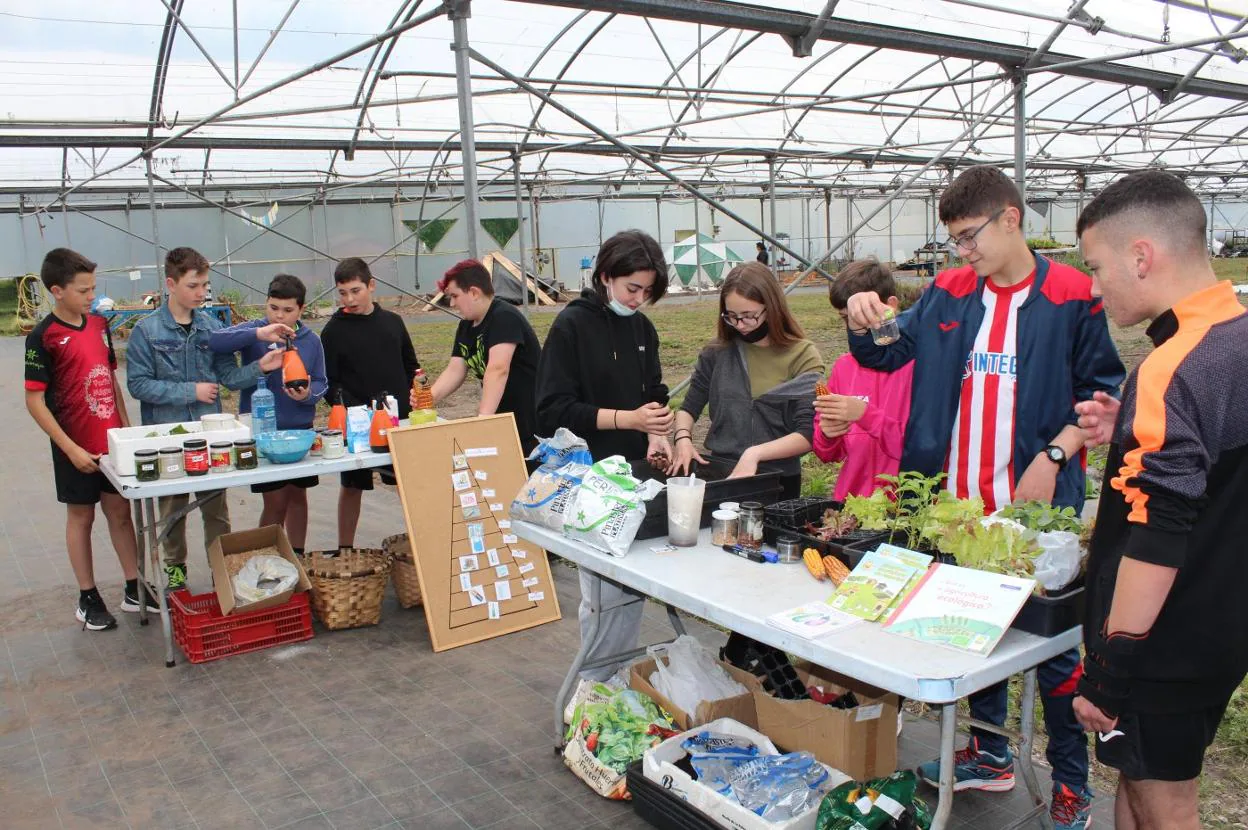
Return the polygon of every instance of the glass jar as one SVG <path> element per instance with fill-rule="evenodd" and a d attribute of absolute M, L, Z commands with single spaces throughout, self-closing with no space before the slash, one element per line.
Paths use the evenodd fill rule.
<path fill-rule="evenodd" d="M 228 441 L 214 442 L 209 446 L 210 469 L 211 473 L 218 473 L 229 472 L 233 466 L 233 443 Z"/>
<path fill-rule="evenodd" d="M 184 459 L 183 463 L 185 474 L 189 476 L 198 476 L 207 475 L 209 467 L 208 443 L 206 439 L 191 439 L 183 442 Z"/>
<path fill-rule="evenodd" d="M 719 546 L 736 545 L 738 536 L 738 513 L 730 510 L 717 510 L 712 513 L 712 522 L 711 527 L 713 544 Z"/>
<path fill-rule="evenodd" d="M 322 432 L 322 457 L 326 459 L 334 459 L 343 457 L 345 454 L 345 445 L 343 437 L 343 433 L 339 430 L 331 430 L 327 429 Z"/>
<path fill-rule="evenodd" d="M 791 536 L 783 536 L 777 539 L 776 546 L 778 557 L 778 561 L 782 563 L 794 563 L 800 561 L 802 557 L 802 549 L 800 541 L 797 537 Z"/>
<path fill-rule="evenodd" d="M 159 475 L 161 479 L 179 478 L 185 475 L 183 466 L 184 450 L 178 447 L 161 448 L 158 454 L 159 460 Z"/>
<path fill-rule="evenodd" d="M 313 457 L 321 457 L 323 453 L 323 429 L 316 429 L 312 445 L 311 446 L 309 454 Z"/>
<path fill-rule="evenodd" d="M 136 450 L 134 454 L 136 477 L 139 482 L 150 482 L 160 480 L 160 460 L 157 450 Z"/>
<path fill-rule="evenodd" d="M 241 439 L 233 442 L 234 458 L 234 466 L 236 470 L 255 470 L 258 466 L 258 457 L 254 439 Z"/>
<path fill-rule="evenodd" d="M 764 534 L 764 511 L 761 503 L 753 501 L 741 503 L 738 520 L 737 544 L 744 549 L 757 551 L 761 548 Z"/>
<path fill-rule="evenodd" d="M 890 345 L 900 339 L 899 325 L 896 320 L 895 313 L 891 307 L 884 312 L 880 326 L 876 328 L 871 328 L 870 332 L 874 343 L 880 346 Z"/>

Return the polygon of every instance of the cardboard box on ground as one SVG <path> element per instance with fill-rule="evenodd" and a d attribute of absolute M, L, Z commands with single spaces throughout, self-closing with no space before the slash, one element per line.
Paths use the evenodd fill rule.
<path fill-rule="evenodd" d="M 310 590 L 310 582 L 302 565 L 294 553 L 284 529 L 277 524 L 264 527 L 226 534 L 219 537 L 207 548 L 207 556 L 222 615 L 229 615 L 236 612 L 249 612 L 279 606 L 289 600 L 294 593 Z M 244 560 L 257 551 L 266 548 L 275 548 L 280 556 L 293 564 L 299 574 L 298 582 L 292 588 L 256 602 L 242 604 L 238 603 L 233 591 L 230 566 L 226 562 L 240 556 Z"/>
<path fill-rule="evenodd" d="M 762 693 L 761 683 L 757 677 L 730 664 L 718 660 L 720 666 L 733 678 L 746 687 L 747 693 L 722 700 L 701 702 L 694 713 L 689 713 L 681 709 L 654 688 L 649 679 L 656 669 L 654 657 L 634 663 L 630 672 L 630 687 L 648 696 L 672 716 L 673 723 L 682 730 L 689 730 L 697 726 L 721 719 L 731 719 L 752 728 L 758 728 L 754 695 Z"/>
<path fill-rule="evenodd" d="M 897 716 L 899 701 L 897 696 L 823 668 L 800 662 L 794 667 L 805 686 L 821 686 L 825 689 L 854 692 L 860 705 L 853 709 L 839 709 L 810 700 L 784 700 L 773 697 L 760 689 L 754 694 L 758 729 L 784 751 L 810 751 L 821 762 L 860 781 L 892 774 L 897 768 Z"/>

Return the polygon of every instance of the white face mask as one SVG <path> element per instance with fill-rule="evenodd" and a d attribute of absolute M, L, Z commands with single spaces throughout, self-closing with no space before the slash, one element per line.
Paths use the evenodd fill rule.
<path fill-rule="evenodd" d="M 607 291 L 609 299 L 608 306 L 612 312 L 622 317 L 628 317 L 633 315 L 638 311 L 620 302 L 614 297 L 612 288 L 613 280 L 608 280 L 607 285 Z"/>

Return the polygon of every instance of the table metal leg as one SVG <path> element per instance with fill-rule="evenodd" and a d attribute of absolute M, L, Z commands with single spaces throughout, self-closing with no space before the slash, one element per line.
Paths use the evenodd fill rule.
<path fill-rule="evenodd" d="M 132 503 L 133 517 L 133 523 L 135 528 L 138 577 L 138 585 L 137 596 L 139 604 L 139 625 L 146 626 L 149 622 L 147 612 L 146 596 L 148 589 L 146 578 L 146 528 L 144 520 L 142 500 L 136 500 Z"/>
<path fill-rule="evenodd" d="M 168 605 L 168 578 L 160 564 L 159 537 L 163 534 L 157 533 L 158 521 L 155 499 L 144 499 L 144 507 L 150 532 L 147 534 L 151 567 L 156 581 L 155 587 L 161 618 L 163 636 L 165 643 L 165 667 L 175 667 L 175 662 L 171 622 Z"/>
<path fill-rule="evenodd" d="M 940 716 L 940 776 L 938 801 L 930 830 L 944 830 L 948 824 L 952 813 L 954 790 L 954 769 L 955 743 L 957 731 L 957 701 L 941 705 Z"/>
<path fill-rule="evenodd" d="M 666 608 L 669 621 L 677 636 L 684 636 L 686 633 L 683 623 L 678 616 L 677 609 L 668 603 Z"/>
<path fill-rule="evenodd" d="M 1034 740 L 1034 716 L 1037 687 L 1037 668 L 1032 668 L 1024 673 L 1022 683 L 1019 744 L 1016 759 L 1021 775 L 1037 812 L 1041 827 L 1049 830 L 1053 827 L 1051 817 L 1046 807 L 1046 800 L 1039 786 L 1032 760 L 1032 751 Z"/>
<path fill-rule="evenodd" d="M 583 632 L 580 646 L 557 694 L 554 703 L 554 722 L 556 742 L 556 752 L 562 751 L 564 732 L 563 712 L 586 658 L 596 638 L 601 612 L 601 579 L 594 579 L 592 585 L 589 600 L 590 617 L 588 622 L 587 631 Z"/>

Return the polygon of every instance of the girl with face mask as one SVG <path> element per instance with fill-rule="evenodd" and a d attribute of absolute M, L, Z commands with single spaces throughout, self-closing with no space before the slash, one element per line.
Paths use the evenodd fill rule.
<path fill-rule="evenodd" d="M 595 261 L 594 283 L 556 317 L 543 347 L 537 375 L 537 434 L 548 437 L 564 426 L 585 440 L 595 461 L 617 454 L 631 461 L 645 457 L 670 459 L 672 451 L 668 438 L 673 419 L 659 361 L 657 332 L 640 307 L 658 302 L 667 290 L 667 264 L 657 241 L 641 231 L 632 230 L 617 233 L 602 244 Z M 597 582 L 602 609 L 597 635 L 586 661 L 622 653 L 637 647 L 644 602 L 615 607 L 641 596 L 582 570 L 581 577 L 582 600 L 579 614 L 583 636 L 592 613 L 588 601 Z M 616 672 L 617 663 L 582 672 L 586 679 L 604 680 Z"/>
<path fill-rule="evenodd" d="M 763 467 L 782 472 L 785 499 L 800 496 L 800 457 L 812 449 L 815 385 L 825 372 L 822 357 L 791 314 L 778 282 L 766 266 L 754 261 L 736 266 L 721 284 L 717 337 L 699 356 L 684 403 L 675 416 L 674 455 L 669 474 L 685 474 L 693 460 L 705 463 L 694 447 L 692 426 L 709 403 L 711 424 L 704 444 L 710 453 L 738 461 L 731 477 L 750 476 Z"/>

